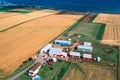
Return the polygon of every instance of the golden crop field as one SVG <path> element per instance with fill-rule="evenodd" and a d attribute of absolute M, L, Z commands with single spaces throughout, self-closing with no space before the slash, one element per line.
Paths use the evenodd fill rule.
<path fill-rule="evenodd" d="M 63 15 L 57 14 L 56 15 L 52 15 L 44 17 L 33 20 L 22 24 L 17 26 L 17 27 L 12 28 L 6 31 L 0 32 L 0 70 L 5 71 L 3 72 L 9 74 L 11 73 L 17 69 L 22 62 L 26 60 L 32 55 L 45 45 L 50 41 L 54 39 L 54 38 L 60 34 L 65 30 L 71 25 L 77 21 L 77 20 L 83 16 L 84 15 L 67 15 L 61 14 Z M 39 11 L 31 13 L 30 14 L 26 16 L 24 15 L 25 16 L 19 19 L 21 20 L 16 20 L 16 19 L 20 18 L 16 16 L 16 18 L 13 17 L 9 18 L 11 20 L 16 22 L 12 23 L 9 23 L 12 21 L 9 21 L 6 17 L 6 23 L 8 23 L 7 26 L 11 26 L 16 24 L 27 18 L 40 17 L 42 13 Z M 45 14 L 45 15 L 50 13 L 48 9 Z M 53 14 L 54 11 L 52 11 L 52 14 Z M 3 25 L 1 22 L 0 25 Z M 6 27 L 5 25 L 4 27 L 2 28 Z M 5 22 L 3 23 L 5 24 Z"/>
<path fill-rule="evenodd" d="M 3 18 L 4 18 L 12 16 L 19 15 L 21 13 L 14 13 L 6 12 L 8 13 L 4 12 L 0 12 L 0 19 Z"/>
<path fill-rule="evenodd" d="M 105 23 L 106 25 L 105 31 L 103 37 L 102 41 L 100 42 L 103 43 L 113 45 L 120 45 L 120 15 L 114 14 L 99 14 L 98 16 L 94 21 L 94 22 Z"/>
<path fill-rule="evenodd" d="M 26 21 L 32 20 L 40 17 L 46 16 L 57 13 L 58 12 L 60 11 L 50 10 L 39 10 L 41 11 L 37 11 L 26 14 L 22 14 L 9 17 L 1 19 L 0 20 L 0 31 L 4 31 L 2 30 L 9 28 L 18 24 L 20 24 Z"/>

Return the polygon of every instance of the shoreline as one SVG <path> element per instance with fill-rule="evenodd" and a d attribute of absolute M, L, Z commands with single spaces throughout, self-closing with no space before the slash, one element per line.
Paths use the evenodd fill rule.
<path fill-rule="evenodd" d="M 120 11 L 119 12 L 115 12 L 115 11 L 106 11 L 104 12 L 104 11 L 94 11 L 94 12 L 93 11 L 92 12 L 91 11 L 66 10 L 66 9 L 56 9 L 56 8 L 50 8 L 48 7 L 49 8 L 39 7 L 39 6 L 30 6 L 29 5 L 27 6 L 27 5 L 15 5 L 15 6 L 12 5 L 8 5 L 6 4 L 8 6 L 0 5 L 0 7 L 3 6 L 3 7 L 16 7 L 16 8 L 19 8 L 20 7 L 24 9 L 24 8 L 28 8 L 28 9 L 44 10 L 44 9 L 49 9 L 49 10 L 57 10 L 57 11 L 61 11 L 61 12 L 69 12 L 69 13 L 73 13 L 74 14 L 74 13 L 82 13 L 82 14 L 86 14 L 86 13 L 95 13 L 95 14 L 120 14 Z M 0 9 L 2 9 L 0 8 Z M 0 12 L 1 12 L 1 11 Z"/>

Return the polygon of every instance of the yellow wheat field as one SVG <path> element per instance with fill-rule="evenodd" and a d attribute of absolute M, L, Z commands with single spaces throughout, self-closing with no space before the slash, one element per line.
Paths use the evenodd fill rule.
<path fill-rule="evenodd" d="M 50 10 L 39 10 L 41 11 L 37 11 L 26 14 L 22 14 L 9 17 L 1 19 L 0 20 L 0 31 L 1 31 L 8 28 L 13 26 L 24 22 L 27 21 L 41 17 L 46 16 L 57 13 L 58 12 L 60 11 Z"/>
<path fill-rule="evenodd" d="M 4 12 L 0 12 L 0 19 L 12 16 L 19 15 L 21 13 L 14 13 L 6 12 L 8 13 Z"/>
<path fill-rule="evenodd" d="M 66 15 L 62 14 L 64 15 L 53 15 L 41 18 L 19 25 L 16 27 L 0 33 L 0 70 L 3 70 L 5 74 L 6 73 L 11 73 L 17 69 L 22 62 L 26 60 L 38 50 L 45 45 L 50 41 L 54 39 L 54 38 L 60 34 L 65 30 L 71 25 L 77 21 L 77 20 L 83 16 L 84 15 Z M 11 18 L 11 20 L 13 19 L 14 21 L 14 18 Z M 9 20 L 8 23 L 9 25 Z M 13 25 L 15 24 L 10 24 Z"/>
<path fill-rule="evenodd" d="M 120 45 L 120 15 L 114 14 L 99 14 L 98 16 L 94 21 L 94 22 L 105 23 L 106 25 L 106 26 L 103 38 L 101 42 L 106 44 L 115 45 Z"/>

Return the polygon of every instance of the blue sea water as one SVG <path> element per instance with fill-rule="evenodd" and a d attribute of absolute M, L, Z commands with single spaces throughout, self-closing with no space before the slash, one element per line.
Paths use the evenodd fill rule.
<path fill-rule="evenodd" d="M 4 1 L 12 3 L 26 5 L 39 6 L 41 8 L 55 9 L 62 10 L 70 11 L 83 12 L 88 12 L 103 13 L 111 13 L 120 14 L 120 0 L 1 0 Z"/>

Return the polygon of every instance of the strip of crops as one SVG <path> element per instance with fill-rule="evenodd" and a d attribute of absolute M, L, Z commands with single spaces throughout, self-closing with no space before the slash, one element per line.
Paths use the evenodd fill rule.
<path fill-rule="evenodd" d="M 65 73 L 68 69 L 71 63 L 70 62 L 66 62 L 65 64 L 58 74 L 56 74 L 56 76 L 52 79 L 55 80 L 61 80 Z"/>
<path fill-rule="evenodd" d="M 96 37 L 97 40 L 102 40 L 104 33 L 106 24 L 101 23 L 101 26 L 99 31 Z"/>

